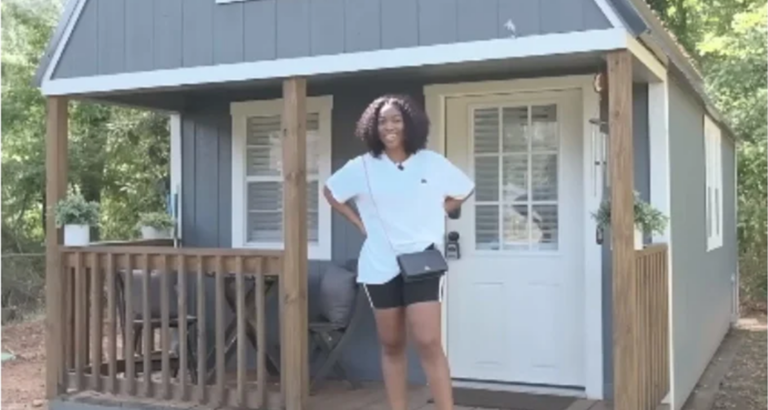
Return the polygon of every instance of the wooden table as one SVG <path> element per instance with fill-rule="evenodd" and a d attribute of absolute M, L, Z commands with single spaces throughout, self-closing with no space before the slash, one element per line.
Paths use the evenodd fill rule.
<path fill-rule="evenodd" d="M 235 317 L 228 325 L 225 331 L 225 363 L 227 363 L 236 352 L 238 340 L 237 331 L 237 301 L 236 276 L 233 272 L 224 276 L 224 291 L 225 299 Z M 257 328 L 255 298 L 255 281 L 253 276 L 246 274 L 244 282 L 246 287 L 245 298 L 245 334 L 252 347 L 257 351 Z M 279 375 L 280 358 L 271 353 L 265 345 L 265 352 L 267 371 L 272 375 Z M 213 383 L 216 375 L 215 364 L 216 347 L 211 348 L 206 359 L 208 371 L 207 378 L 208 383 Z M 265 299 L 277 283 L 277 276 L 266 276 L 264 282 Z"/>

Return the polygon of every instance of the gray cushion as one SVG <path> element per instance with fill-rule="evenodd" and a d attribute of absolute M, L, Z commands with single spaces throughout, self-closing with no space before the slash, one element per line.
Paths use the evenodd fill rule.
<path fill-rule="evenodd" d="M 331 264 L 322 276 L 320 283 L 320 293 L 319 298 L 321 314 L 323 318 L 336 325 L 341 326 L 347 326 L 354 304 L 357 291 L 356 274 L 342 267 Z"/>

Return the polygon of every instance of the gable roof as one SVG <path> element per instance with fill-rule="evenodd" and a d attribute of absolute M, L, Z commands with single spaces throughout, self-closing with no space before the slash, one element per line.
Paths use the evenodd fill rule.
<path fill-rule="evenodd" d="M 601 4 L 607 3 L 613 10 L 603 10 L 607 14 L 613 12 L 621 21 L 627 31 L 647 46 L 660 60 L 668 65 L 673 73 L 678 74 L 705 106 L 710 116 L 732 135 L 733 134 L 706 93 L 702 76 L 694 64 L 692 59 L 646 2 L 645 0 L 594 0 Z M 40 61 L 33 81 L 36 87 L 40 87 L 49 69 L 53 68 L 51 64 L 59 48 L 72 19 L 78 18 L 79 12 L 87 0 L 67 0 L 65 7 L 46 49 Z"/>
<path fill-rule="evenodd" d="M 49 41 L 45 51 L 39 62 L 33 81 L 35 87 L 40 87 L 44 77 L 49 67 L 59 45 L 64 36 L 67 27 L 72 19 L 77 17 L 75 12 L 77 9 L 78 2 L 86 0 L 67 0 L 64 9 L 52 36 Z"/>

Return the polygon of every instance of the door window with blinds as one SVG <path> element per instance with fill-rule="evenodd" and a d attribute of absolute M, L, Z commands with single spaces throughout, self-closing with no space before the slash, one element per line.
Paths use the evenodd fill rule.
<path fill-rule="evenodd" d="M 281 102 L 249 102 L 233 104 L 233 177 L 242 182 L 233 186 L 233 246 L 244 246 L 268 249 L 283 249 L 283 164 Z M 306 132 L 307 187 L 307 228 L 308 250 L 312 259 L 330 259 L 330 208 L 321 198 L 321 186 L 330 173 L 330 104 L 323 104 L 328 97 L 316 97 L 307 103 Z M 243 192 L 234 192 L 239 189 Z"/>
<path fill-rule="evenodd" d="M 471 110 L 474 173 L 476 186 L 475 205 L 475 245 L 477 250 L 490 251 L 557 251 L 559 241 L 559 205 L 558 184 L 559 150 L 560 143 L 557 104 L 547 105 L 476 107 Z"/>

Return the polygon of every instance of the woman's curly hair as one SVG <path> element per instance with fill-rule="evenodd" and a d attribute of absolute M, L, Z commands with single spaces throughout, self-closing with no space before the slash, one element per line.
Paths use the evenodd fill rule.
<path fill-rule="evenodd" d="M 396 95 L 388 94 L 375 99 L 365 110 L 358 121 L 355 133 L 357 137 L 364 141 L 372 155 L 378 158 L 386 148 L 380 138 L 378 130 L 379 116 L 382 107 L 387 104 L 391 104 L 398 108 L 402 115 L 404 128 L 403 143 L 407 154 L 413 154 L 426 147 L 429 130 L 429 120 L 423 109 L 410 97 L 406 95 Z"/>

